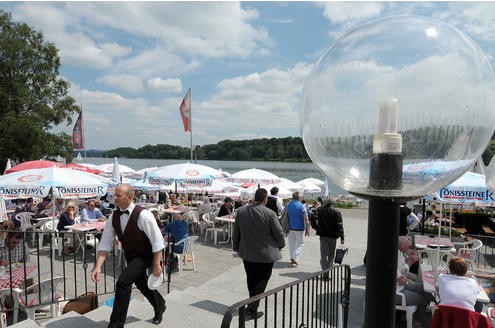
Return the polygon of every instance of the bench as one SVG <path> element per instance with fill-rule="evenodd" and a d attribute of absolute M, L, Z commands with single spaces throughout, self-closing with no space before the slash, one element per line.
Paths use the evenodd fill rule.
<path fill-rule="evenodd" d="M 483 225 L 481 226 L 483 230 L 486 234 L 493 235 L 495 234 L 495 233 L 490 227 L 486 225 Z"/>

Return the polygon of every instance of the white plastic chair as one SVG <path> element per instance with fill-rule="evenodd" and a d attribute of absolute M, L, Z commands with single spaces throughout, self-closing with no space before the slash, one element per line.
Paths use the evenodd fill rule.
<path fill-rule="evenodd" d="M 196 211 L 188 211 L 185 215 L 186 220 L 191 228 L 193 234 L 195 234 L 195 225 L 197 225 L 199 220 L 198 219 L 198 212 Z"/>
<path fill-rule="evenodd" d="M 21 212 L 16 214 L 15 215 L 15 219 L 20 222 L 20 225 L 19 230 L 23 232 L 29 231 L 34 231 L 34 228 L 33 224 L 31 222 L 32 217 L 33 213 L 29 212 Z M 32 240 L 32 244 L 34 247 L 34 239 L 33 237 Z M 33 233 L 32 238 L 34 234 L 34 232 Z"/>
<path fill-rule="evenodd" d="M 15 219 L 19 221 L 20 223 L 20 231 L 24 231 L 31 230 L 33 225 L 32 225 L 31 221 L 33 213 L 29 212 L 21 212 L 16 214 L 15 215 Z"/>
<path fill-rule="evenodd" d="M 207 214 L 203 214 L 203 219 L 207 224 L 207 226 L 205 234 L 205 243 L 207 240 L 209 232 L 212 236 L 214 240 L 214 244 L 217 245 L 218 239 L 218 232 L 222 232 L 225 239 L 225 230 L 222 228 L 215 227 L 215 224 L 214 219 L 215 215 L 211 213 Z"/>
<path fill-rule="evenodd" d="M 59 237 L 57 228 L 56 227 L 58 224 L 58 220 L 49 220 L 44 223 L 40 230 L 39 237 L 39 242 L 40 248 L 43 244 L 44 237 L 47 233 L 48 234 L 52 236 L 52 244 L 58 251 L 58 255 L 61 256 L 63 249 L 63 237 Z"/>
<path fill-rule="evenodd" d="M 12 294 L 10 288 L 3 288 L 5 289 L 0 289 L 0 304 L 2 311 L 0 321 L 0 328 L 7 327 L 6 314 L 7 310 L 4 306 L 6 297 L 13 296 L 13 307 L 12 311 L 13 313 L 13 319 L 11 323 L 16 324 L 18 320 L 19 300 L 19 296 L 22 291 L 20 288 L 12 288 Z"/>
<path fill-rule="evenodd" d="M 193 250 L 193 245 L 195 241 L 200 237 L 197 236 L 191 236 L 189 237 L 181 240 L 174 245 L 177 246 L 183 244 L 183 251 L 180 253 L 175 253 L 178 258 L 178 262 L 179 272 L 182 272 L 184 268 L 188 261 L 188 257 L 190 257 L 193 265 L 193 271 L 196 271 L 195 262 L 195 258 Z"/>
<path fill-rule="evenodd" d="M 28 287 L 20 293 L 19 297 L 20 303 L 18 305 L 26 311 L 28 319 L 35 320 L 35 310 L 47 306 L 48 303 L 51 309 L 52 317 L 60 316 L 61 312 L 59 301 L 60 297 L 57 292 L 57 286 L 64 281 L 64 277 L 54 277 L 53 280 L 47 279 L 38 283 Z"/>
<path fill-rule="evenodd" d="M 423 250 L 418 250 L 418 257 L 420 264 L 425 264 L 432 265 L 434 260 L 438 261 L 438 266 L 440 267 L 444 267 L 448 266 L 448 263 L 450 259 L 454 256 L 451 252 L 446 250 L 428 249 L 421 249 Z M 439 256 L 438 260 L 437 258 L 437 252 Z"/>
<path fill-rule="evenodd" d="M 458 250 L 456 255 L 466 260 L 472 270 L 473 262 L 476 260 L 479 250 L 483 245 L 482 241 L 478 239 L 473 239 L 471 240 L 463 243 L 455 242 L 454 245 Z"/>
<path fill-rule="evenodd" d="M 418 306 L 414 305 L 407 305 L 405 296 L 404 294 L 400 292 L 396 292 L 397 295 L 400 296 L 401 300 L 401 304 L 397 304 L 396 306 L 396 310 L 398 310 L 405 311 L 406 315 L 406 318 L 407 328 L 412 328 L 413 324 L 413 315 L 416 311 Z"/>

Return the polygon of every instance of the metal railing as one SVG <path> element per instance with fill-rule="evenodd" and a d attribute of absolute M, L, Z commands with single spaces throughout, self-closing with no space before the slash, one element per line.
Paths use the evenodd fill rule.
<path fill-rule="evenodd" d="M 259 309 L 264 311 L 264 316 L 254 319 L 254 327 L 296 327 L 300 328 L 319 327 L 347 327 L 350 291 L 351 271 L 349 265 L 343 265 L 312 274 L 306 278 L 292 282 L 239 302 L 229 307 L 224 315 L 221 328 L 230 328 L 235 317 L 238 321 L 237 327 L 244 328 L 246 321 L 246 306 L 259 301 Z"/>
<path fill-rule="evenodd" d="M 90 291 L 94 292 L 98 295 L 102 295 L 114 293 L 117 280 L 120 274 L 126 265 L 123 253 L 118 247 L 118 243 L 114 244 L 115 249 L 111 253 L 103 265 L 99 283 L 94 283 L 91 279 L 91 271 L 96 262 L 96 254 L 95 243 L 88 244 L 88 240 L 96 241 L 96 232 L 65 232 L 61 234 L 51 231 L 11 231 L 21 234 L 21 255 L 26 261 L 17 259 L 15 255 L 8 246 L 4 248 L 4 255 L 11 264 L 7 266 L 4 275 L 8 275 L 12 283 L 14 273 L 23 280 L 18 287 L 10 283 L 10 287 L 4 286 L 3 291 L 13 296 L 15 288 L 23 290 L 27 287 L 48 279 L 53 280 L 54 277 L 64 277 L 63 283 L 59 284 L 57 290 L 52 292 L 52 297 L 43 299 L 38 294 L 37 305 L 48 305 L 57 302 L 66 301 Z M 59 252 L 60 242 L 67 244 L 67 236 L 71 243 L 72 248 L 85 247 L 84 253 L 80 250 L 68 255 L 64 254 L 63 250 Z M 33 265 L 37 267 L 33 274 L 27 274 L 27 268 Z M 0 245 L 3 246 L 8 243 L 7 237 Z M 7 308 L 8 313 L 16 309 Z"/>

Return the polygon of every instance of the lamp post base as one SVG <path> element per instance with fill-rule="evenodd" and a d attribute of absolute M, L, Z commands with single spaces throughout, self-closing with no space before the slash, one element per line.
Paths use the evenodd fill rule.
<path fill-rule="evenodd" d="M 369 202 L 368 231 L 367 251 L 366 274 L 365 309 L 364 327 L 369 328 L 395 328 L 395 322 L 396 283 L 398 246 L 399 216 L 399 203 L 391 199 L 371 198 Z"/>

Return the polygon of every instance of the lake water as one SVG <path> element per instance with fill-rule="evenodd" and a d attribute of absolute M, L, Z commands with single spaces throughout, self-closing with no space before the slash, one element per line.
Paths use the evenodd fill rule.
<path fill-rule="evenodd" d="M 283 177 L 295 182 L 308 178 L 316 178 L 324 181 L 325 177 L 313 163 L 285 162 L 242 161 L 221 161 L 199 160 L 195 163 L 212 167 L 216 169 L 221 169 L 230 173 L 234 173 L 242 170 L 255 168 L 265 170 L 278 176 Z M 119 158 L 118 162 L 131 168 L 137 170 L 149 167 L 162 166 L 173 164 L 184 163 L 186 160 L 173 160 L 137 159 Z M 98 165 L 112 163 L 112 158 L 92 158 L 88 157 L 82 162 Z M 347 194 L 348 193 L 329 181 L 329 191 L 331 195 Z"/>

